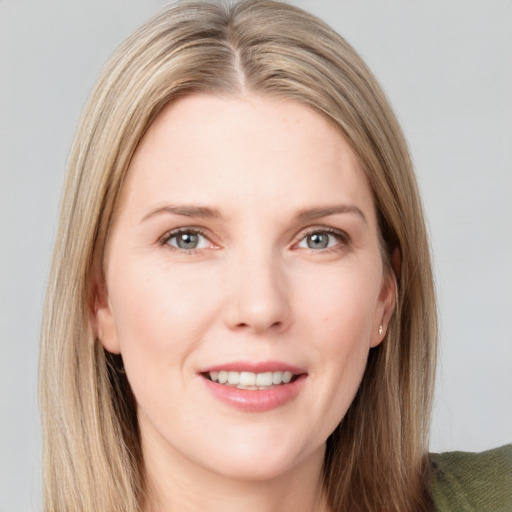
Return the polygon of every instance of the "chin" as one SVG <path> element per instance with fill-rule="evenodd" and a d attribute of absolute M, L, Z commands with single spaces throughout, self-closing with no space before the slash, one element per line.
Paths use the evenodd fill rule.
<path fill-rule="evenodd" d="M 209 464 L 209 469 L 220 476 L 234 480 L 252 482 L 260 482 L 279 479 L 299 470 L 306 462 L 309 466 L 312 460 L 318 460 L 316 466 L 322 466 L 325 449 L 325 442 L 316 447 L 305 446 L 300 443 L 290 443 L 290 438 L 285 431 L 274 437 L 267 444 L 261 438 L 254 442 L 250 439 L 234 441 L 233 439 L 225 445 L 228 449 L 223 449 L 220 453 L 216 453 L 213 458 L 216 464 Z"/>

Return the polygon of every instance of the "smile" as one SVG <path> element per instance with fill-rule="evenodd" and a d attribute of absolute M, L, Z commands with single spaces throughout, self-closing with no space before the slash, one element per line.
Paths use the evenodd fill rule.
<path fill-rule="evenodd" d="M 213 367 L 205 368 L 198 372 L 207 388 L 214 398 L 226 405 L 244 412 L 266 412 L 284 406 L 295 399 L 305 384 L 308 375 L 305 370 L 279 361 L 269 361 L 260 363 L 242 362 L 226 363 Z"/>
<path fill-rule="evenodd" d="M 228 371 L 222 370 L 220 371 L 214 371 L 206 373 L 206 377 L 213 382 L 228 386 L 236 387 L 237 389 L 254 390 L 266 390 L 278 386 L 290 383 L 299 376 L 289 371 L 270 371 L 261 373 L 257 373 L 246 371 Z"/>

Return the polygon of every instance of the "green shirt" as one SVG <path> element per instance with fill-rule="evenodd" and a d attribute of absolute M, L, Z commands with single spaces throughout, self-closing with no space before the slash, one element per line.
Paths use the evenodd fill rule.
<path fill-rule="evenodd" d="M 432 471 L 432 480 L 431 487 L 434 504 L 434 512 L 512 512 L 512 444 L 480 453 L 450 452 L 439 454 L 431 454 L 430 459 Z"/>

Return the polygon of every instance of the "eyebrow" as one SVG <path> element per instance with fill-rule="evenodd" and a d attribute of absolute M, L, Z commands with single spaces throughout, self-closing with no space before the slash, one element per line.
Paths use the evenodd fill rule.
<path fill-rule="evenodd" d="M 303 209 L 298 212 L 297 218 L 302 221 L 314 220 L 333 215 L 350 213 L 358 215 L 366 223 L 368 222 L 364 212 L 355 205 L 343 204 L 341 205 L 337 205 L 325 207 Z"/>
<path fill-rule="evenodd" d="M 196 218 L 213 218 L 217 219 L 222 217 L 219 211 L 213 208 L 195 205 L 164 205 L 156 208 L 148 212 L 141 220 L 144 221 L 151 217 L 164 213 Z"/>
<path fill-rule="evenodd" d="M 217 209 L 205 206 L 193 205 L 164 205 L 151 210 L 142 219 L 142 221 L 159 214 L 170 214 L 194 218 L 207 218 L 220 219 L 223 217 Z M 358 215 L 367 224 L 367 219 L 363 211 L 355 205 L 341 204 L 343 205 L 337 205 L 325 207 L 309 208 L 299 210 L 296 217 L 299 221 L 308 221 L 327 217 L 333 215 L 350 213 Z"/>

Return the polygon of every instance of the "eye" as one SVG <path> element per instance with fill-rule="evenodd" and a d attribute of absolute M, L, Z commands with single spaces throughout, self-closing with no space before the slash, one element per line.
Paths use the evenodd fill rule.
<path fill-rule="evenodd" d="M 181 230 L 172 232 L 167 235 L 163 241 L 172 247 L 182 250 L 189 251 L 197 249 L 207 248 L 211 246 L 211 244 L 207 238 L 199 232 L 195 230 L 188 229 L 186 230 Z"/>
<path fill-rule="evenodd" d="M 317 250 L 329 249 L 338 245 L 343 241 L 343 237 L 341 233 L 336 232 L 327 230 L 317 230 L 309 233 L 298 243 L 297 247 L 302 248 Z"/>

